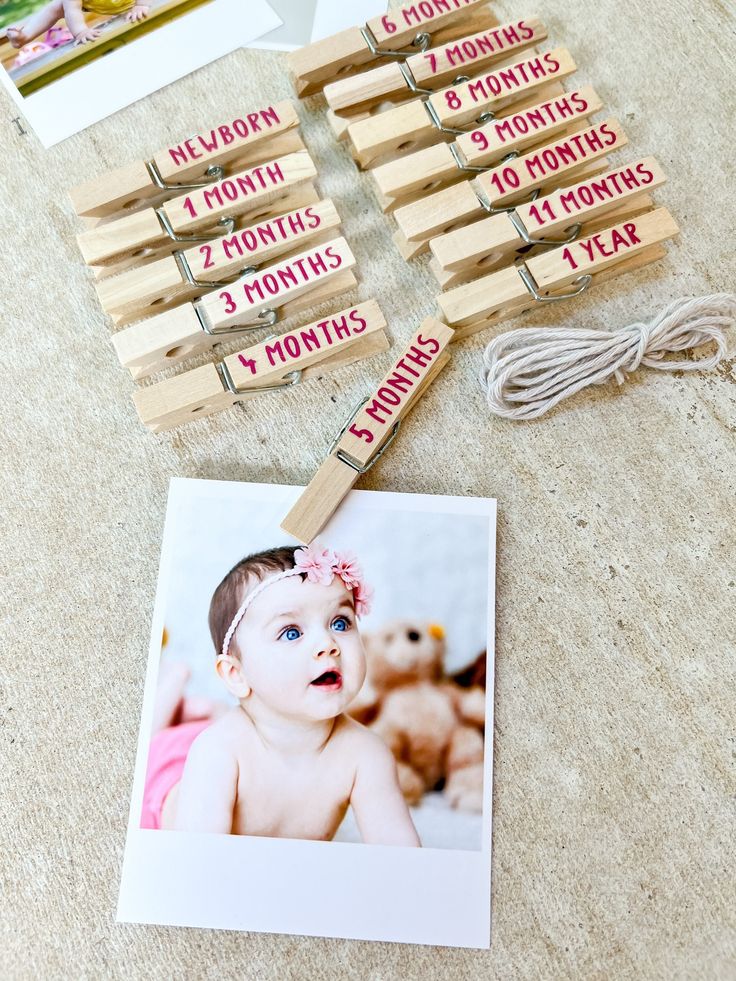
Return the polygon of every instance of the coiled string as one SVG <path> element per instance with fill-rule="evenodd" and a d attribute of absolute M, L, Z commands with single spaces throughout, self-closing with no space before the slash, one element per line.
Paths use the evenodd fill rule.
<path fill-rule="evenodd" d="M 736 323 L 736 294 L 723 293 L 696 298 L 676 300 L 649 323 L 637 323 L 613 332 L 572 328 L 522 328 L 500 335 L 487 346 L 483 356 L 484 364 L 480 377 L 490 411 L 505 418 L 523 420 L 537 418 L 571 395 L 590 385 L 603 384 L 613 376 L 621 385 L 640 365 L 664 371 L 710 370 L 727 355 L 726 330 Z M 698 360 L 663 360 L 666 354 L 694 348 L 709 343 L 717 345 L 711 357 Z"/>

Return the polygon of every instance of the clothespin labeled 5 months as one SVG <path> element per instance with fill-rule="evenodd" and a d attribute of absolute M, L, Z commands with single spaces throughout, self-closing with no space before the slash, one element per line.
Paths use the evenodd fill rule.
<path fill-rule="evenodd" d="M 312 541 L 325 525 L 360 475 L 366 472 L 380 457 L 395 437 L 404 418 L 446 364 L 450 357 L 447 347 L 456 333 L 440 320 L 427 318 L 410 340 L 407 346 L 371 395 L 360 404 L 347 421 L 331 446 L 326 459 L 281 525 L 285 531 L 304 543 Z"/>
<path fill-rule="evenodd" d="M 249 398 L 292 387 L 314 374 L 321 374 L 389 349 L 385 319 L 376 300 L 370 300 L 285 334 L 270 337 L 255 345 L 228 357 L 218 364 L 208 364 L 136 391 L 134 401 L 142 422 L 156 433 L 222 410 Z"/>
<path fill-rule="evenodd" d="M 194 303 L 188 303 L 133 325 L 113 335 L 112 340 L 122 364 L 129 368 L 135 378 L 141 378 L 184 361 L 212 347 L 228 335 L 271 327 L 295 313 L 345 293 L 357 284 L 353 269 L 356 260 L 346 240 L 340 237 L 235 280 L 224 289 L 212 291 Z"/>
<path fill-rule="evenodd" d="M 303 145 L 298 133 L 299 120 L 292 100 L 284 100 L 252 112 L 246 113 L 159 151 L 149 160 L 138 160 L 73 188 L 70 197 L 78 215 L 84 217 L 105 217 L 120 212 L 135 210 L 158 199 L 214 183 L 234 170 L 301 149 Z"/>

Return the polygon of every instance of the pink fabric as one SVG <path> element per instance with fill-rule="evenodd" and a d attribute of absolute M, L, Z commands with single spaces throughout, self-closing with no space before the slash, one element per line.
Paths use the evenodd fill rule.
<path fill-rule="evenodd" d="M 162 811 L 167 795 L 180 780 L 190 747 L 198 735 L 212 723 L 212 718 L 182 724 L 164 729 L 154 735 L 150 745 L 142 808 L 140 827 L 146 829 L 160 829 Z"/>

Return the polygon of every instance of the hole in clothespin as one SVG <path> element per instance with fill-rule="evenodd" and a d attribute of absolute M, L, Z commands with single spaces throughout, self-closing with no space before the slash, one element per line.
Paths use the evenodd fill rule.
<path fill-rule="evenodd" d="M 176 294 L 170 294 L 158 297 L 150 301 L 148 305 L 150 307 L 154 307 L 166 303 L 170 302 L 176 298 Z"/>
<path fill-rule="evenodd" d="M 143 198 L 135 198 L 125 202 L 121 205 L 121 209 L 125 210 L 129 210 L 139 206 L 144 203 Z"/>
<path fill-rule="evenodd" d="M 415 145 L 416 141 L 414 140 L 408 140 L 399 145 L 397 148 L 398 151 L 403 151 L 409 149 Z"/>
<path fill-rule="evenodd" d="M 442 182 L 439 180 L 433 180 L 427 184 L 422 187 L 422 191 L 428 191 L 433 189 L 439 186 Z"/>
<path fill-rule="evenodd" d="M 497 253 L 491 253 L 479 259 L 476 263 L 477 267 L 482 267 L 487 265 L 498 260 L 501 256 Z"/>
<path fill-rule="evenodd" d="M 186 345 L 180 345 L 172 348 L 166 352 L 165 351 L 164 357 L 168 359 L 178 357 L 185 354 L 191 347 Z"/>
<path fill-rule="evenodd" d="M 132 255 L 134 257 L 146 257 L 153 254 L 154 250 L 149 247 L 144 247 L 133 252 Z"/>

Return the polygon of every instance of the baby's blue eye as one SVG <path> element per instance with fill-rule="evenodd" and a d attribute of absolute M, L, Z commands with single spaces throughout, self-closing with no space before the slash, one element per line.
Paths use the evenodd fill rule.
<path fill-rule="evenodd" d="M 350 627 L 350 621 L 346 617 L 340 616 L 334 620 L 332 624 L 332 628 L 337 631 L 342 632 L 347 631 Z"/>
<path fill-rule="evenodd" d="M 285 639 L 288 641 L 293 641 L 297 639 L 301 636 L 301 631 L 296 627 L 292 626 L 285 629 L 280 636 L 280 639 Z"/>

